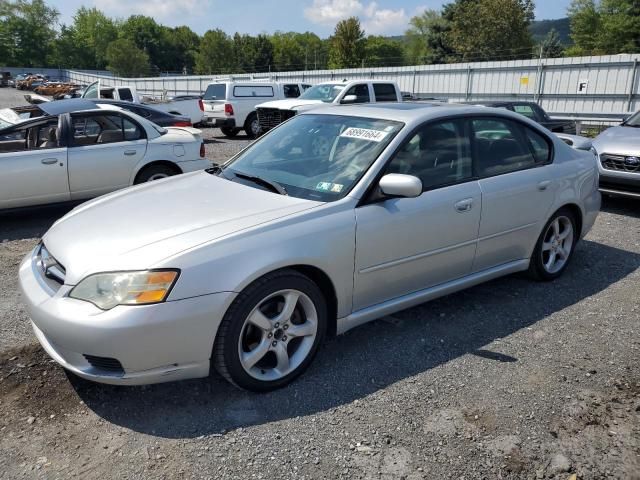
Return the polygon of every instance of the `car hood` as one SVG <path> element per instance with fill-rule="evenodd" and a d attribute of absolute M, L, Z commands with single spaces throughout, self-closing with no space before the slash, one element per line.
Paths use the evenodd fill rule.
<path fill-rule="evenodd" d="M 640 156 L 640 128 L 621 126 L 615 126 L 604 131 L 593 140 L 593 145 L 599 153 L 608 153 L 612 154 Z"/>
<path fill-rule="evenodd" d="M 50 252 L 66 269 L 66 284 L 73 285 L 89 274 L 106 271 L 137 270 L 152 268 L 165 259 L 185 251 L 246 229 L 318 206 L 322 203 L 280 195 L 223 179 L 202 171 L 157 181 L 112 193 L 81 205 L 56 222 L 44 236 L 43 241 Z"/>
<path fill-rule="evenodd" d="M 257 106 L 256 108 L 273 108 L 285 110 L 294 110 L 305 106 L 320 105 L 325 103 L 320 100 L 308 100 L 302 99 L 296 98 L 298 99 L 289 99 L 272 101 L 263 103 Z"/>

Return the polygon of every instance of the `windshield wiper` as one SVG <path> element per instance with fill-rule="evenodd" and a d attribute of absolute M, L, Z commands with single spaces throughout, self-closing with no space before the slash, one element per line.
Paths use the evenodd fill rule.
<path fill-rule="evenodd" d="M 219 175 L 221 172 L 222 174 L 223 169 L 221 166 L 217 165 L 213 165 L 212 167 L 205 169 L 206 172 L 213 175 Z"/>
<path fill-rule="evenodd" d="M 266 187 L 276 193 L 283 195 L 288 195 L 286 189 L 280 184 L 274 181 L 267 180 L 260 177 L 237 172 L 233 172 L 236 177 L 248 180 L 260 185 Z"/>

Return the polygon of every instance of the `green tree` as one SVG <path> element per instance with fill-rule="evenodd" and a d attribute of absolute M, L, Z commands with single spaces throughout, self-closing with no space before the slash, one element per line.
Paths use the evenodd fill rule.
<path fill-rule="evenodd" d="M 180 26 L 172 29 L 170 36 L 173 47 L 177 53 L 177 70 L 181 70 L 186 69 L 187 72 L 192 72 L 195 65 L 195 58 L 199 48 L 200 38 L 196 33 L 186 26 Z"/>
<path fill-rule="evenodd" d="M 304 47 L 298 40 L 298 34 L 294 32 L 276 32 L 271 36 L 271 40 L 273 47 L 273 60 L 274 66 L 273 70 L 281 71 L 294 70 L 299 70 L 304 69 L 305 57 L 305 51 Z"/>
<path fill-rule="evenodd" d="M 73 18 L 73 25 L 65 32 L 69 41 L 64 41 L 64 48 L 71 47 L 70 56 L 75 58 L 79 63 L 74 66 L 78 68 L 102 69 L 106 67 L 107 61 L 106 51 L 109 44 L 118 37 L 118 25 L 97 8 L 80 7 Z M 70 40 L 74 42 L 71 46 Z"/>
<path fill-rule="evenodd" d="M 526 58 L 530 58 L 533 42 L 528 27 L 533 17 L 533 4 L 531 0 L 457 0 L 449 10 L 445 10 L 445 17 L 451 20 L 451 29 L 450 36 L 452 45 L 457 55 L 463 60 L 474 61 Z"/>
<path fill-rule="evenodd" d="M 596 54 L 599 47 L 598 43 L 601 21 L 600 14 L 594 0 L 573 0 L 568 10 L 570 19 L 571 35 L 574 45 L 566 52 L 571 55 L 575 55 Z"/>
<path fill-rule="evenodd" d="M 233 42 L 224 31 L 218 29 L 207 31 L 201 40 L 199 50 L 196 56 L 195 71 L 199 74 L 209 74 L 232 73 L 236 67 L 236 61 L 234 57 L 234 49 Z"/>
<path fill-rule="evenodd" d="M 365 44 L 365 65 L 369 67 L 374 67 L 400 65 L 404 64 L 404 50 L 401 42 L 381 36 L 367 36 Z"/>
<path fill-rule="evenodd" d="M 562 57 L 564 52 L 564 48 L 561 43 L 560 35 L 556 30 L 552 28 L 545 37 L 534 54 L 539 56 L 541 48 L 541 54 L 543 58 L 553 58 Z"/>
<path fill-rule="evenodd" d="M 405 52 L 408 62 L 412 64 L 421 63 L 430 64 L 447 62 L 454 54 L 450 41 L 449 35 L 452 23 L 439 12 L 434 10 L 425 10 L 422 14 L 411 18 L 408 29 L 405 33 L 406 43 Z"/>
<path fill-rule="evenodd" d="M 640 52 L 640 1 L 636 0 L 602 0 L 600 4 L 600 16 L 601 20 L 600 24 L 599 47 L 607 53 L 635 53 Z"/>
<path fill-rule="evenodd" d="M 238 68 L 242 71 L 250 73 L 253 72 L 261 72 L 268 71 L 273 62 L 273 46 L 269 38 L 265 35 L 261 34 L 255 37 L 249 35 L 236 33 L 233 38 L 233 45 L 235 54 L 238 64 Z"/>
<path fill-rule="evenodd" d="M 41 0 L 19 0 L 15 2 L 3 2 L 0 7 L 0 34 L 4 45 L 0 49 L 6 56 L 2 58 L 2 63 L 32 67 L 42 67 L 47 66 L 47 55 L 56 37 L 55 28 L 59 14 L 55 8 L 49 7 Z"/>
<path fill-rule="evenodd" d="M 357 17 L 351 17 L 341 21 L 336 25 L 334 33 L 330 40 L 329 61 L 329 67 L 334 69 L 345 68 L 351 68 L 361 66 L 364 60 L 365 46 L 365 35 L 363 30 Z"/>
<path fill-rule="evenodd" d="M 137 77 L 146 75 L 149 71 L 149 57 L 147 53 L 137 47 L 131 39 L 121 38 L 111 42 L 108 46 L 106 54 L 108 63 L 108 69 L 118 75 L 125 77 Z"/>

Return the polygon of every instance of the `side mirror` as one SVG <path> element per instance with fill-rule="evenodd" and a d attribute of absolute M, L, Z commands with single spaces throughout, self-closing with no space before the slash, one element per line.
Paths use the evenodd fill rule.
<path fill-rule="evenodd" d="M 412 175 L 398 174 L 393 173 L 384 175 L 379 182 L 379 186 L 383 194 L 392 197 L 412 198 L 420 196 L 422 192 L 422 183 L 420 179 Z"/>
<path fill-rule="evenodd" d="M 357 100 L 357 96 L 355 95 L 347 95 L 342 99 L 341 103 L 344 104 L 355 103 Z"/>

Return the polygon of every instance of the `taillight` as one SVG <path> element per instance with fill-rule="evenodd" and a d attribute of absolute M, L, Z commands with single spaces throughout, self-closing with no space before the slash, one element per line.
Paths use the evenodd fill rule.
<path fill-rule="evenodd" d="M 192 125 L 192 123 L 188 121 L 177 121 L 173 123 L 174 128 L 175 127 L 191 127 Z"/>
<path fill-rule="evenodd" d="M 203 158 L 205 157 L 205 146 L 203 141 L 200 146 L 200 157 Z"/>
<path fill-rule="evenodd" d="M 225 104 L 224 109 L 225 115 L 231 116 L 235 114 L 234 113 L 233 106 L 230 104 Z"/>
<path fill-rule="evenodd" d="M 202 99 L 199 99 L 198 103 L 200 111 L 204 111 L 204 104 Z"/>

